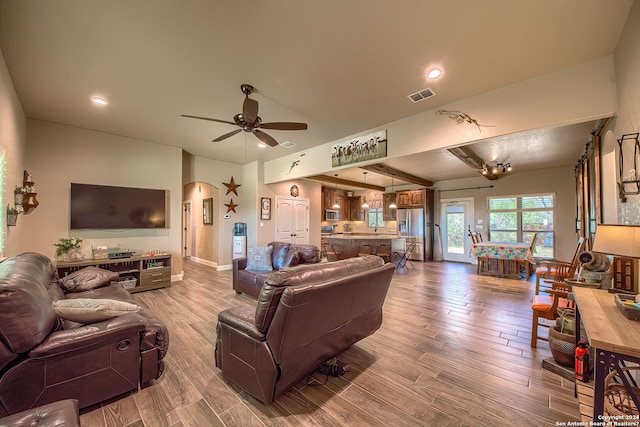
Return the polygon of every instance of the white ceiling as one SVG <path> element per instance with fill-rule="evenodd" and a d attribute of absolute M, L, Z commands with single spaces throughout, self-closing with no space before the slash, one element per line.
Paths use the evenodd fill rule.
<path fill-rule="evenodd" d="M 503 86 L 599 58 L 614 51 L 633 0 L 481 0 L 401 0 L 298 1 L 288 0 L 178 0 L 55 0 L 0 0 L 0 46 L 27 117 L 180 147 L 195 155 L 242 164 L 258 159 L 267 160 L 332 141 Z M 573 126 L 487 140 L 474 145 L 474 150 L 486 160 L 511 161 L 515 171 L 574 164 L 583 150 L 593 122 Z M 255 136 L 243 132 L 217 144 L 211 140 L 234 129 L 232 125 L 182 118 L 181 113 L 231 120 L 242 109 L 241 83 L 252 83 L 263 122 L 296 121 L 309 123 L 308 131 L 266 131 L 280 142 L 293 141 L 297 146 L 259 149 Z M 477 175 L 444 149 L 411 158 L 387 160 L 385 164 L 433 181 Z M 430 87 L 437 96 L 414 104 L 406 95 Z M 440 79 L 427 81 L 424 74 L 434 66 L 444 70 Z M 102 108 L 89 104 L 90 96 L 105 96 L 110 104 Z M 559 137 L 576 142 L 560 151 L 555 143 Z M 360 169 L 340 171 L 342 177 L 361 177 Z M 380 185 L 389 185 L 389 179 L 380 177 Z"/>

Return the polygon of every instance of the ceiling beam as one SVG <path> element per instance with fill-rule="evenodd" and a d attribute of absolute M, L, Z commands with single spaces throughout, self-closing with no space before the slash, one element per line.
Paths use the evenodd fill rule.
<path fill-rule="evenodd" d="M 487 163 L 476 153 L 468 146 L 462 146 L 460 147 L 448 148 L 447 150 L 456 157 L 483 176 L 490 180 L 494 180 L 499 179 L 501 175 L 500 173 L 494 174 L 490 167 L 483 175 L 483 170 Z"/>
<path fill-rule="evenodd" d="M 332 185 L 339 185 L 358 188 L 363 189 L 368 189 L 383 192 L 385 191 L 385 187 L 371 184 L 365 184 L 360 182 L 354 181 L 338 178 L 334 176 L 320 175 L 310 176 L 305 178 L 308 179 L 328 183 Z"/>
<path fill-rule="evenodd" d="M 395 178 L 407 182 L 427 187 L 430 187 L 434 185 L 433 182 L 407 173 L 402 171 L 385 165 L 381 163 L 362 166 L 360 168 L 383 175 Z"/>

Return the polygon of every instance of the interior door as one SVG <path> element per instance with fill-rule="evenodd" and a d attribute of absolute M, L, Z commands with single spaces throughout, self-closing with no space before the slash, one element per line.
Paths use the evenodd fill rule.
<path fill-rule="evenodd" d="M 303 198 L 286 197 L 276 196 L 276 211 L 275 215 L 276 223 L 276 240 L 293 243 L 305 244 L 309 244 L 309 199 Z"/>
<path fill-rule="evenodd" d="M 463 262 L 467 263 L 474 262 L 470 254 L 472 242 L 468 233 L 469 226 L 474 230 L 473 217 L 473 199 L 443 200 L 441 202 L 441 214 L 442 222 L 441 226 L 443 253 L 443 259 L 447 261 Z"/>

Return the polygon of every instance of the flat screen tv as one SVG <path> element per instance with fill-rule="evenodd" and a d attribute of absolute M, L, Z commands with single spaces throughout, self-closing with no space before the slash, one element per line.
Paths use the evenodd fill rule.
<path fill-rule="evenodd" d="M 70 206 L 70 229 L 129 229 L 168 228 L 167 219 L 167 191 L 163 190 L 71 183 Z"/>

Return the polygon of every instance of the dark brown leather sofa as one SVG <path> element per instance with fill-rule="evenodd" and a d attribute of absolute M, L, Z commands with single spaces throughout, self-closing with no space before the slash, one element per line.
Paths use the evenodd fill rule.
<path fill-rule="evenodd" d="M 81 408 L 94 404 L 132 390 L 159 378 L 164 368 L 163 360 L 168 348 L 168 333 L 166 327 L 149 311 L 143 307 L 137 312 L 125 314 L 98 322 L 83 324 L 61 319 L 53 307 L 54 303 L 75 298 L 115 300 L 139 305 L 121 285 L 109 285 L 82 292 L 64 293 L 51 260 L 43 255 L 31 252 L 3 260 L 0 264 L 0 417 L 64 399 L 77 399 Z"/>
<path fill-rule="evenodd" d="M 78 401 L 74 399 L 67 399 L 40 406 L 36 408 L 26 410 L 1 418 L 0 419 L 0 426 L 15 427 L 75 427 L 80 427 Z"/>
<path fill-rule="evenodd" d="M 247 257 L 233 259 L 233 289 L 238 293 L 244 293 L 253 297 L 257 298 L 265 281 L 272 273 L 286 267 L 295 266 L 301 264 L 317 263 L 321 261 L 321 254 L 319 249 L 316 245 L 298 244 L 292 244 L 284 242 L 271 242 L 267 245 L 272 247 L 272 261 L 273 271 L 258 271 L 246 270 L 247 262 Z"/>
<path fill-rule="evenodd" d="M 218 317 L 216 351 L 216 364 L 224 376 L 249 394 L 266 403 L 271 402 L 323 363 L 347 349 L 353 344 L 375 332 L 382 324 L 382 308 L 394 271 L 394 266 L 373 255 L 332 262 L 300 266 L 273 273 L 264 284 L 258 298 L 257 307 L 251 306 L 236 307 L 221 312 Z"/>

